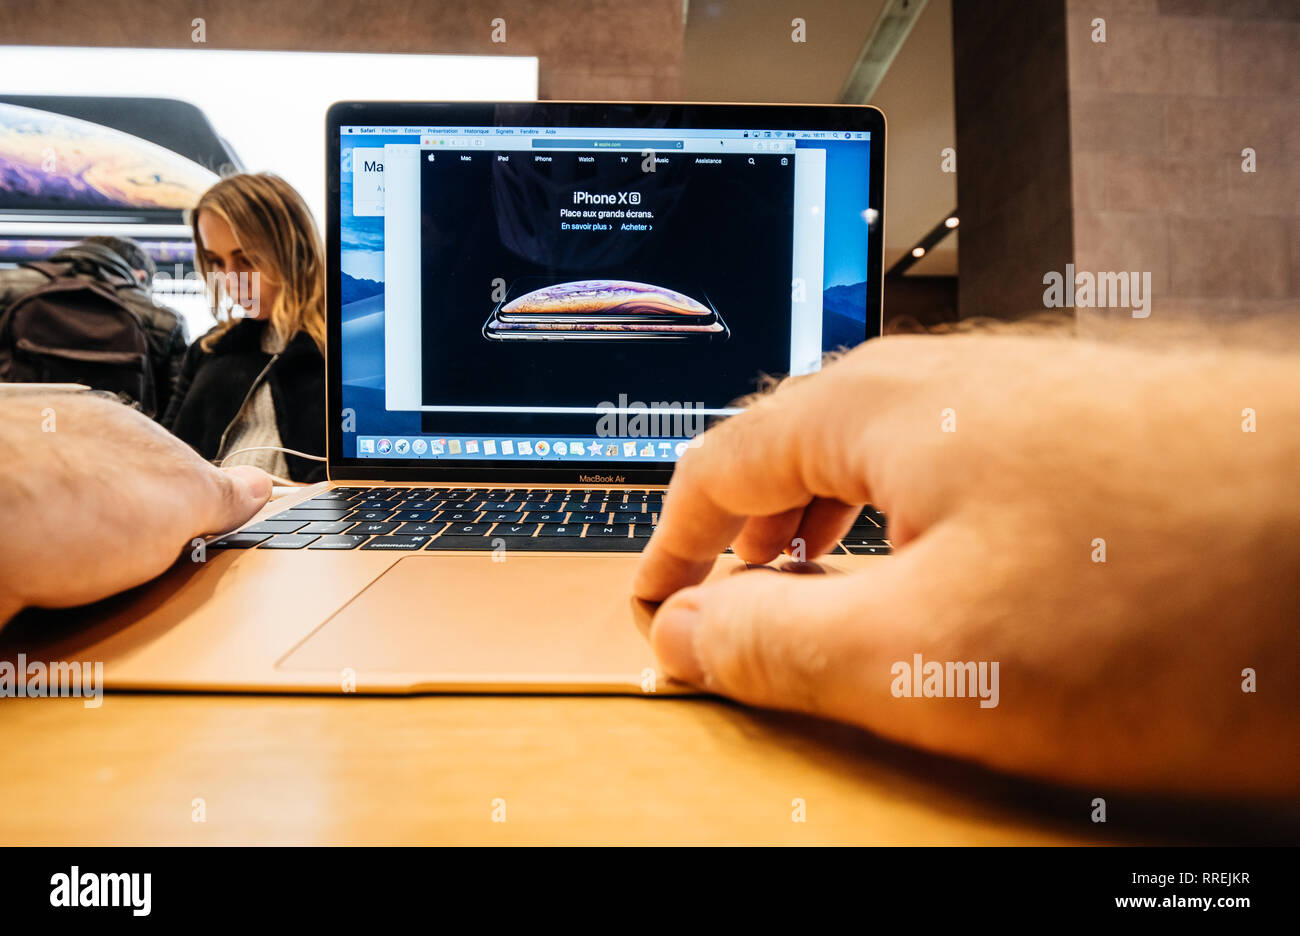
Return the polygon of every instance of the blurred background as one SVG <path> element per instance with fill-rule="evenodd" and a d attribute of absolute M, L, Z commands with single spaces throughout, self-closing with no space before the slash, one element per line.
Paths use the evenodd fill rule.
<path fill-rule="evenodd" d="M 335 98 L 556 99 L 872 103 L 888 118 L 884 308 L 888 333 L 978 318 L 1018 319 L 1044 312 L 1044 275 L 1055 270 L 1149 272 L 1152 317 L 1199 324 L 1300 312 L 1300 16 L 1296 0 L 586 0 L 407 0 L 378 4 L 356 0 L 152 0 L 67 0 L 56 7 L 0 0 L 0 265 L 49 252 L 85 234 L 120 230 L 147 243 L 163 270 L 192 263 L 181 212 L 217 175 L 235 169 L 279 171 L 304 192 L 320 220 L 323 155 L 320 128 L 324 107 Z M 1133 326 L 1128 309 L 1078 309 L 1079 331 Z M 206 313 L 198 296 L 163 282 L 159 296 L 185 310 L 196 334 Z M 144 159 L 153 170 L 124 177 L 121 168 Z"/>

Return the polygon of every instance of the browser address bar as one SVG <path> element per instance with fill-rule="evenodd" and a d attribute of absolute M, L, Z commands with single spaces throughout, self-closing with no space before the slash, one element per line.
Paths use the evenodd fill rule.
<path fill-rule="evenodd" d="M 572 139 L 544 139 L 536 138 L 531 141 L 534 148 L 539 149 L 563 148 L 568 149 L 623 149 L 640 151 L 649 150 L 684 150 L 684 141 L 680 140 Z"/>

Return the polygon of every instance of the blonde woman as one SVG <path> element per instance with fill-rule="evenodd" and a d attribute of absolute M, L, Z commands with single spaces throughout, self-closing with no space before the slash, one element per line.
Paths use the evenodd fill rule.
<path fill-rule="evenodd" d="M 209 284 L 219 323 L 189 348 L 172 401 L 162 423 L 209 460 L 256 466 L 283 480 L 314 481 L 324 478 L 323 464 L 278 449 L 320 456 L 325 448 L 324 381 L 324 250 L 317 228 L 302 197 L 279 177 L 269 174 L 240 174 L 218 182 L 203 195 L 189 217 L 196 249 L 196 266 Z"/>

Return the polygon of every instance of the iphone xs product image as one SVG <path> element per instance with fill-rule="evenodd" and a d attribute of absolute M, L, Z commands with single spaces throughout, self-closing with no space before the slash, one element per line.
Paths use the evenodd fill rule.
<path fill-rule="evenodd" d="M 523 277 L 514 282 L 483 327 L 483 335 L 490 340 L 585 340 L 614 341 L 647 340 L 709 342 L 725 341 L 730 335 L 725 322 L 703 293 L 693 290 L 695 296 L 671 288 L 628 280 L 594 279 L 554 283 L 541 277 Z"/>

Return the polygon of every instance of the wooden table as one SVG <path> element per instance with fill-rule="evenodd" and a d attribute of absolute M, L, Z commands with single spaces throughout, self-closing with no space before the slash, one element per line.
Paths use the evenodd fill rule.
<path fill-rule="evenodd" d="M 406 698 L 116 694 L 91 710 L 75 699 L 0 700 L 0 746 L 7 766 L 0 773 L 0 842 L 60 844 L 406 843 L 795 843 L 936 844 L 1159 842 L 1171 839 L 1092 824 L 1086 795 L 1040 787 L 881 742 L 864 732 L 803 717 L 752 711 L 722 701 L 666 698 L 433 696 Z M 803 801 L 807 821 L 794 822 L 798 799 Z M 205 822 L 193 821 L 201 799 Z"/>
<path fill-rule="evenodd" d="M 888 743 L 856 729 L 802 716 L 759 711 L 712 699 L 551 696 L 312 697 L 119 693 L 88 710 L 79 699 L 0 699 L 0 844 L 546 844 L 1031 844 L 1176 843 L 1294 835 L 1300 819 L 1292 815 L 1279 834 L 1275 814 L 1248 818 L 1244 833 L 1240 812 L 1173 807 L 1137 799 L 1123 804 L 1108 790 L 1111 822 L 1092 823 L 1091 793 L 1045 787 Z M 804 822 L 792 821 L 801 800 Z"/>

